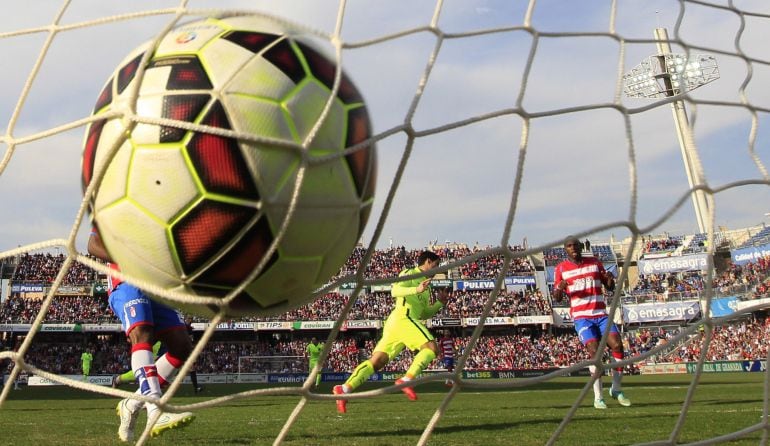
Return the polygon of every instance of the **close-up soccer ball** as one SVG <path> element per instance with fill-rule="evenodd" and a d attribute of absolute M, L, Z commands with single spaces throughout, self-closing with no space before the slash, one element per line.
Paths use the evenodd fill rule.
<path fill-rule="evenodd" d="M 299 31 L 264 17 L 247 15 L 207 19 L 183 25 L 164 35 L 142 66 L 143 55 L 153 49 L 152 42 L 142 45 L 123 60 L 100 94 L 93 112 L 98 118 L 87 127 L 82 160 L 83 191 L 94 181 L 98 182 L 88 199 L 93 223 L 110 255 L 124 273 L 169 290 L 184 291 L 203 296 L 224 296 L 254 273 L 284 224 L 299 177 L 302 181 L 296 205 L 285 232 L 265 266 L 225 310 L 228 316 L 279 314 L 302 305 L 342 267 L 361 235 L 373 203 L 376 174 L 376 156 L 374 143 L 344 154 L 344 150 L 371 138 L 371 125 L 363 98 L 344 72 L 329 112 L 305 152 L 301 146 L 319 120 L 333 89 L 336 65 Z M 211 315 L 220 309 L 215 305 L 182 305 L 165 298 L 167 303 L 193 313 Z M 185 129 L 185 123 L 215 128 L 196 131 Z M 305 165 L 303 178 L 297 175 Z"/>

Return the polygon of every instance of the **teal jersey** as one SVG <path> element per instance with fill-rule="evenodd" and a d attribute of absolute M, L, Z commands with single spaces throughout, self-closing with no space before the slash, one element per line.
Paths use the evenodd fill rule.
<path fill-rule="evenodd" d="M 417 291 L 417 286 L 428 277 L 423 275 L 415 278 L 394 283 L 391 290 L 391 294 L 396 300 L 394 309 L 390 316 L 407 317 L 421 320 L 428 319 L 437 313 L 444 305 L 440 302 L 436 302 L 430 305 L 431 287 L 429 286 L 419 294 Z M 419 267 L 415 267 L 402 270 L 399 277 L 415 274 L 421 274 Z"/>
<path fill-rule="evenodd" d="M 324 344 L 320 343 L 316 345 L 312 343 L 309 343 L 306 349 L 307 353 L 308 353 L 309 361 L 313 362 L 317 362 L 319 359 L 324 346 Z"/>

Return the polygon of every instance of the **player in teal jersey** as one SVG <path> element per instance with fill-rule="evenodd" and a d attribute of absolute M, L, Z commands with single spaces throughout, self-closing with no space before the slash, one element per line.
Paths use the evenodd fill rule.
<path fill-rule="evenodd" d="M 381 369 L 391 360 L 397 357 L 405 347 L 417 352 L 411 365 L 404 376 L 396 381 L 396 386 L 409 381 L 417 377 L 438 355 L 438 347 L 432 335 L 422 321 L 434 316 L 446 303 L 450 295 L 446 289 L 437 290 L 437 301 L 430 304 L 431 290 L 430 283 L 433 276 L 429 277 L 424 273 L 439 266 L 440 257 L 432 251 L 424 251 L 419 255 L 416 267 L 404 269 L 399 275 L 400 277 L 413 275 L 417 277 L 393 283 L 391 293 L 395 300 L 395 306 L 385 322 L 382 338 L 375 347 L 371 357 L 357 366 L 346 382 L 333 388 L 333 393 L 339 395 L 351 392 L 363 383 L 375 372 Z M 410 400 L 417 400 L 417 395 L 411 387 L 403 387 L 402 390 Z M 340 398 L 336 401 L 338 413 L 346 413 L 346 400 Z"/>
<path fill-rule="evenodd" d="M 312 337 L 311 342 L 307 345 L 306 350 L 308 357 L 309 362 L 308 371 L 311 372 L 318 362 L 319 358 L 325 344 L 319 342 L 316 337 Z M 316 377 L 315 386 L 319 385 L 321 381 L 321 374 L 320 370 Z"/>

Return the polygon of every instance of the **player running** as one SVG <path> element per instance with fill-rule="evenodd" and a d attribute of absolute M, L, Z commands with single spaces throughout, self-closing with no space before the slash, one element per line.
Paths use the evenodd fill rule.
<path fill-rule="evenodd" d="M 569 298 L 571 315 L 579 338 L 593 359 L 596 355 L 599 341 L 608 328 L 610 332 L 607 341 L 613 361 L 621 361 L 625 355 L 617 326 L 609 321 L 602 289 L 602 284 L 609 291 L 613 291 L 615 286 L 614 276 L 605 270 L 601 262 L 596 257 L 582 257 L 582 243 L 575 237 L 567 236 L 564 246 L 568 258 L 557 265 L 554 272 L 554 288 L 552 296 L 555 301 L 561 301 L 566 293 Z M 631 402 L 621 390 L 622 368 L 614 368 L 612 372 L 612 385 L 609 394 L 623 406 L 630 406 Z M 588 367 L 595 379 L 593 386 L 595 399 L 594 404 L 595 409 L 607 409 L 602 393 L 601 375 L 597 374 L 596 366 L 592 365 Z"/>
<path fill-rule="evenodd" d="M 138 382 L 139 388 L 136 393 L 147 397 L 160 398 L 162 394 L 161 386 L 170 381 L 189 355 L 192 349 L 191 340 L 186 331 L 185 323 L 179 312 L 150 299 L 139 289 L 131 284 L 120 281 L 115 277 L 109 276 L 108 301 L 111 309 L 120 320 L 124 331 L 131 344 L 131 366 Z M 129 398 L 120 401 L 117 406 L 117 413 L 120 418 L 118 436 L 121 441 L 128 442 L 133 439 L 135 426 L 141 409 L 146 406 L 149 421 L 161 411 L 157 405 Z M 188 412 L 178 413 L 160 413 L 151 430 L 151 436 L 158 436 L 167 430 L 186 426 L 195 418 L 194 414 Z M 98 233 L 94 229 L 89 237 L 88 252 L 103 261 L 112 261 Z M 168 351 L 155 360 L 153 356 L 152 345 L 157 338 L 166 346 Z M 117 270 L 117 264 L 109 263 L 110 267 Z"/>
<path fill-rule="evenodd" d="M 411 381 L 421 373 L 438 355 L 438 347 L 432 335 L 422 322 L 437 313 L 447 302 L 450 293 L 444 289 L 437 290 L 437 302 L 430 304 L 431 290 L 430 284 L 432 276 L 428 278 L 424 273 L 438 266 L 440 258 L 435 252 L 424 251 L 419 255 L 416 267 L 404 269 L 399 276 L 419 274 L 420 276 L 393 284 L 391 293 L 395 300 L 395 306 L 385 322 L 382 337 L 375 347 L 371 357 L 357 366 L 344 384 L 335 386 L 332 391 L 336 395 L 350 393 L 362 384 L 375 372 L 383 368 L 388 362 L 396 357 L 405 347 L 413 351 L 419 350 L 405 375 L 396 381 L 396 385 Z M 417 400 L 417 395 L 411 387 L 403 387 L 402 390 L 410 400 Z M 346 400 L 339 398 L 336 402 L 338 412 L 346 413 Z"/>

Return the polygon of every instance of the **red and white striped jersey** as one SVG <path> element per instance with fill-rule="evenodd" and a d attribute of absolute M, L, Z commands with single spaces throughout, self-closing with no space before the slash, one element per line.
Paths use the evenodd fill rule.
<path fill-rule="evenodd" d="M 606 315 L 606 306 L 602 289 L 602 278 L 605 274 L 605 270 L 602 264 L 598 259 L 590 257 L 583 257 L 579 263 L 575 263 L 568 259 L 558 264 L 555 269 L 554 284 L 558 285 L 564 279 L 567 283 L 566 294 L 570 300 L 570 313 L 573 319 L 591 318 Z"/>
<path fill-rule="evenodd" d="M 442 355 L 442 358 L 454 358 L 454 340 L 449 337 L 441 338 L 439 342 Z"/>

